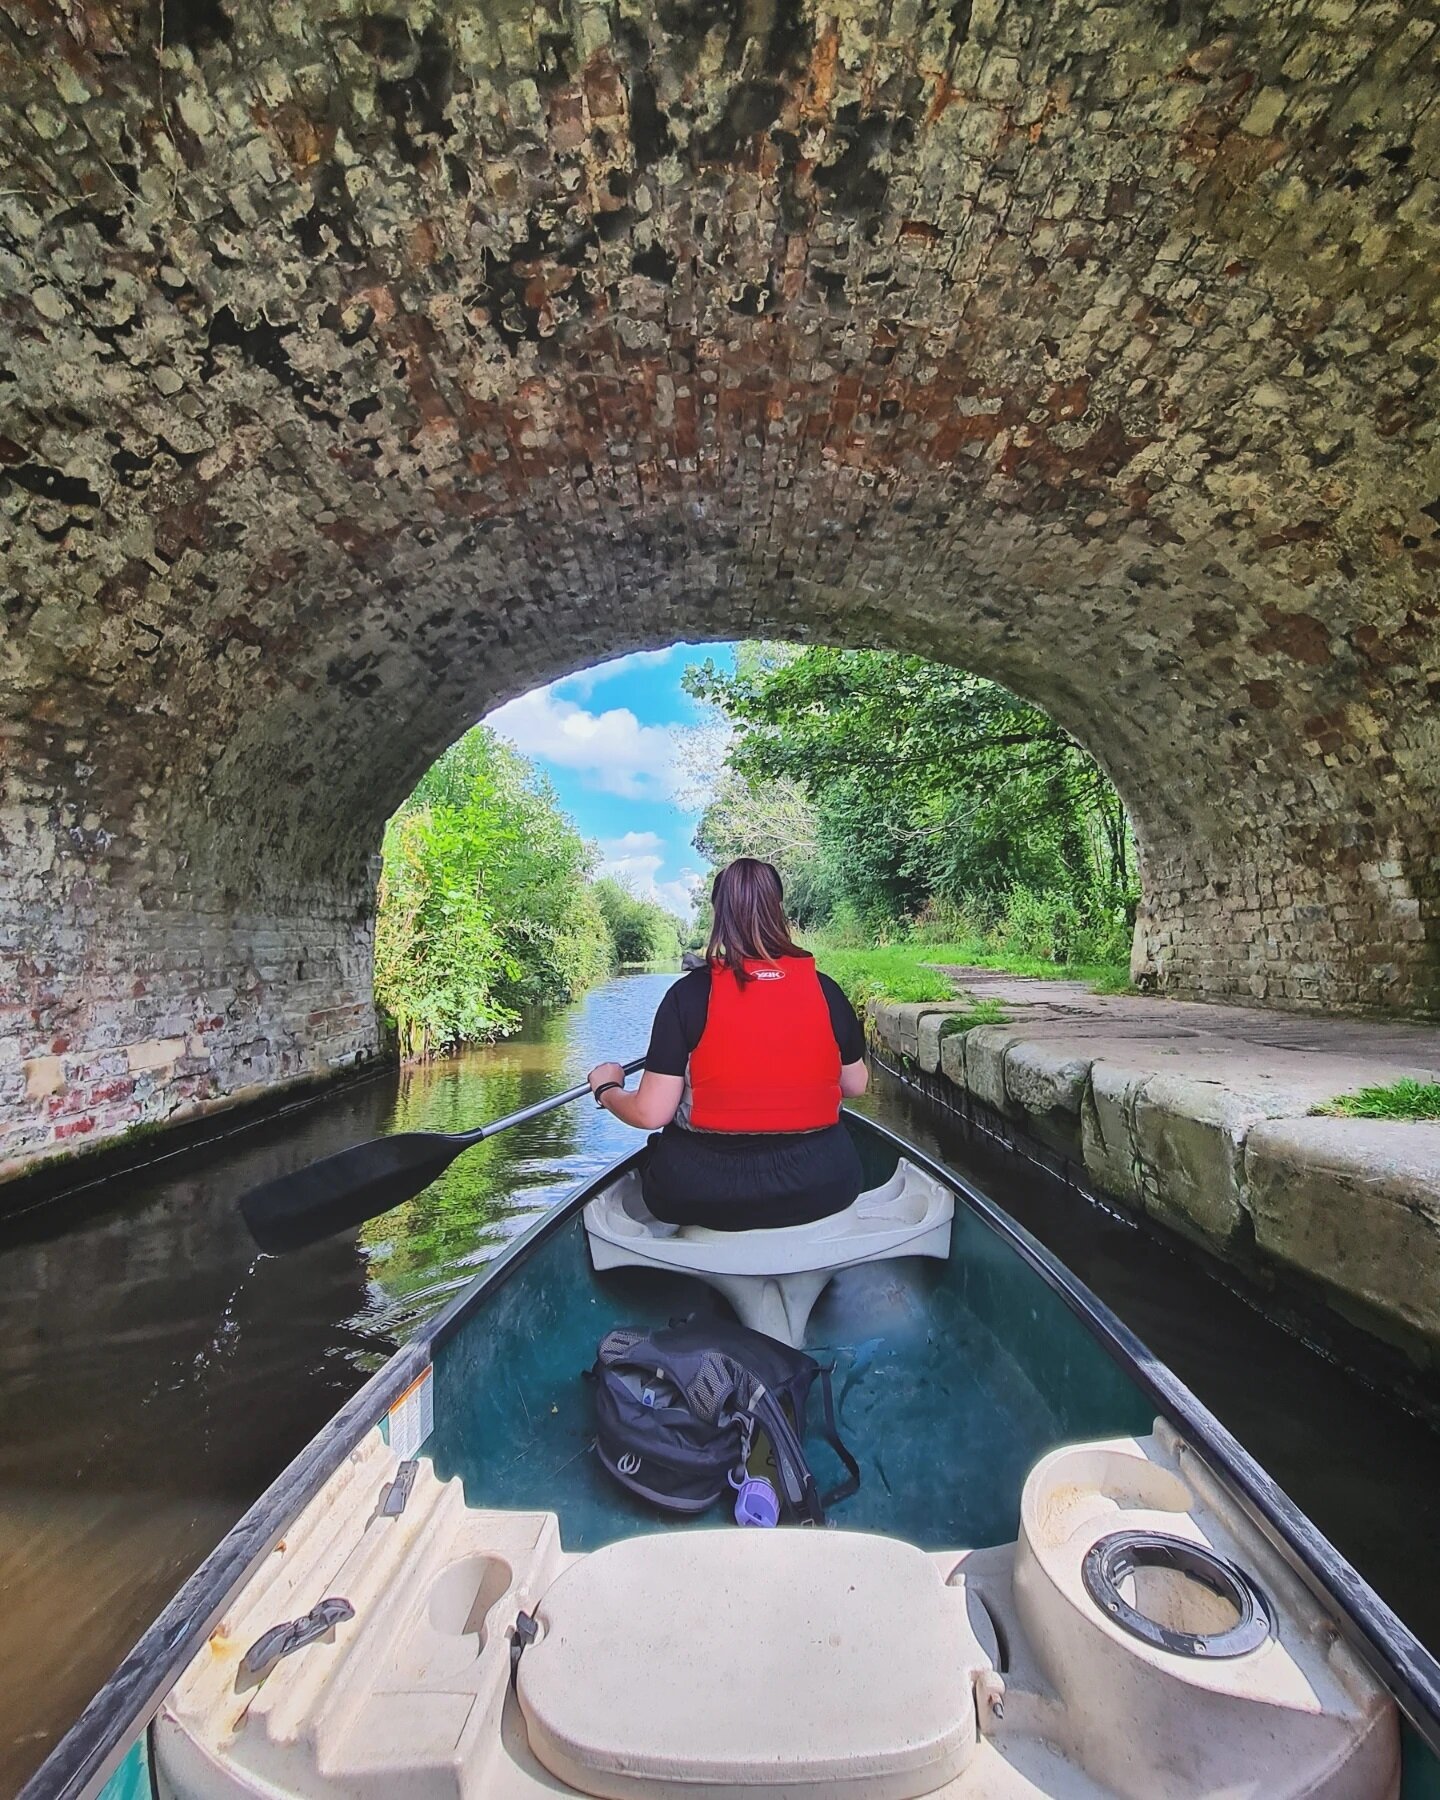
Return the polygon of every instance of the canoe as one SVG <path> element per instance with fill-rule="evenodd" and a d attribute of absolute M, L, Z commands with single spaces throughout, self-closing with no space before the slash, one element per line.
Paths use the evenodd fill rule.
<path fill-rule="evenodd" d="M 253 1506 L 160 1616 L 23 1791 L 22 1800 L 184 1800 L 596 1796 L 603 1800 L 1058 1799 L 1183 1800 L 1208 1796 L 1431 1800 L 1440 1795 L 1440 1665 L 1213 1417 L 1101 1302 L 983 1192 L 867 1120 L 848 1116 L 872 1186 L 866 1230 L 885 1237 L 883 1256 L 841 1248 L 800 1321 L 809 1350 L 830 1365 L 840 1427 L 861 1465 L 861 1487 L 818 1529 L 740 1530 L 719 1509 L 693 1522 L 657 1512 L 600 1467 L 586 1370 L 612 1327 L 731 1315 L 735 1246 L 701 1249 L 726 1265 L 698 1278 L 672 1250 L 628 1264 L 611 1256 L 621 1210 L 635 1220 L 635 1157 L 617 1164 L 536 1223 L 370 1380 Z M 810 1270 L 792 1237 L 787 1274 Z M 829 1449 L 810 1442 L 822 1485 Z"/>

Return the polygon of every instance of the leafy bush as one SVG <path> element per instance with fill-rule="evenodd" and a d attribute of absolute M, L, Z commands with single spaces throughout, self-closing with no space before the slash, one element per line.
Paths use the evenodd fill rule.
<path fill-rule="evenodd" d="M 1113 964 L 1128 956 L 1130 932 L 1121 908 L 1106 908 L 1097 896 L 1080 901 L 1069 892 L 1041 891 L 1012 887 L 992 937 L 997 949 L 1020 958 L 1063 964 Z"/>
<path fill-rule="evenodd" d="M 684 931 L 681 921 L 657 903 L 640 898 L 614 878 L 605 878 L 594 884 L 595 897 L 613 943 L 615 959 L 621 964 L 676 963 L 679 959 Z"/>
<path fill-rule="evenodd" d="M 941 897 L 932 897 L 910 923 L 907 933 L 909 939 L 917 943 L 954 945 L 969 942 L 983 944 L 994 922 L 993 914 L 987 918 L 983 909 Z"/>
<path fill-rule="evenodd" d="M 396 1030 L 402 1056 L 434 1055 L 460 1043 L 492 1038 L 514 1027 L 520 1005 L 569 998 L 609 970 L 614 952 L 599 902 L 587 886 L 592 852 L 559 809 L 552 790 L 532 766 L 483 727 L 475 727 L 436 762 L 388 825 L 384 838 L 375 949 L 375 992 Z"/>
<path fill-rule="evenodd" d="M 828 950 L 873 950 L 877 941 L 875 932 L 866 924 L 851 900 L 845 900 L 838 904 L 825 926 L 823 940 Z"/>

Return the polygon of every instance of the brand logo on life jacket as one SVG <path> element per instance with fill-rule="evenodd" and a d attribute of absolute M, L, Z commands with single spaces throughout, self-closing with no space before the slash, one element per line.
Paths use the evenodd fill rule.
<path fill-rule="evenodd" d="M 616 1465 L 619 1472 L 624 1475 L 631 1476 L 637 1473 L 641 1466 L 642 1459 L 633 1453 L 626 1453 L 619 1457 Z"/>
<path fill-rule="evenodd" d="M 765 981 L 780 981 L 785 979 L 784 971 L 775 967 L 762 967 L 752 971 L 753 979 Z"/>

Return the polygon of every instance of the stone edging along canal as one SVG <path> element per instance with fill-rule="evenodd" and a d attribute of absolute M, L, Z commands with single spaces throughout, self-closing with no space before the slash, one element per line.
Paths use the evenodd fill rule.
<path fill-rule="evenodd" d="M 963 1026 L 972 1001 L 870 1004 L 866 1026 L 874 1044 L 936 1098 L 1004 1122 L 1057 1169 L 1068 1167 L 1089 1190 L 1188 1239 L 1267 1290 L 1286 1290 L 1311 1319 L 1337 1316 L 1349 1359 L 1371 1338 L 1387 1385 L 1416 1390 L 1430 1411 L 1440 1397 L 1440 1123 L 1313 1117 L 1313 1107 L 1357 1087 L 1390 1083 L 1402 1075 L 1440 1081 L 1440 1031 L 1348 1021 L 1313 1021 L 1231 1007 L 1092 996 L 1076 984 L 993 977 L 968 970 L 954 972 L 973 993 L 993 997 L 1020 1015 L 1013 1023 Z"/>

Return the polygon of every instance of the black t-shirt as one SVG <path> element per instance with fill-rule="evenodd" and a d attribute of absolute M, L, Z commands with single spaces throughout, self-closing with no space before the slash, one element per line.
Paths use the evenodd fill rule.
<path fill-rule="evenodd" d="M 708 965 L 681 977 L 663 996 L 655 1016 L 645 1067 L 648 1072 L 684 1077 L 690 1056 L 700 1041 L 708 1015 L 711 973 Z M 865 1050 L 863 1030 L 847 996 L 829 976 L 818 971 L 842 1065 L 862 1061 Z"/>

